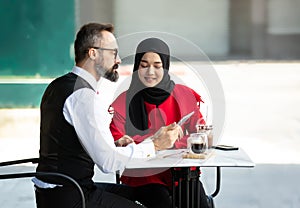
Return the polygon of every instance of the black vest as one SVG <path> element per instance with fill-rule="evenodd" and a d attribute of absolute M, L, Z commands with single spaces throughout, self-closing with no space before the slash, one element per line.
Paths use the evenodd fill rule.
<path fill-rule="evenodd" d="M 86 81 L 73 73 L 70 73 L 58 78 L 49 84 L 42 98 L 41 105 L 41 115 L 40 138 L 40 156 L 37 171 L 52 172 L 63 173 L 73 178 L 82 186 L 91 187 L 93 183 L 92 178 L 94 174 L 94 163 L 90 157 L 83 148 L 73 126 L 66 121 L 63 115 L 63 107 L 67 98 L 78 89 L 87 88 L 94 90 Z M 49 183 L 60 184 L 68 185 L 61 178 L 43 177 L 38 177 L 42 180 Z M 94 102 L 92 101 L 84 101 L 87 102 Z"/>

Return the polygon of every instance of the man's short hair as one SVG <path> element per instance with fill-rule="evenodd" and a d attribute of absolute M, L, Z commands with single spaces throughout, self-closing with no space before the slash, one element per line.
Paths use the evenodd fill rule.
<path fill-rule="evenodd" d="M 114 29 L 113 25 L 111 24 L 90 23 L 83 25 L 78 32 L 76 36 L 76 39 L 74 44 L 75 58 L 75 62 L 77 63 L 85 59 L 87 51 L 88 51 L 90 47 L 94 46 L 94 44 L 100 39 L 101 41 L 102 35 L 102 31 L 107 31 L 113 33 Z"/>

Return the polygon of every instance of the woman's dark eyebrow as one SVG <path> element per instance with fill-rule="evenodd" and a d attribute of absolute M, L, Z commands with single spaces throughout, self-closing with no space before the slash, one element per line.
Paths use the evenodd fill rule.
<path fill-rule="evenodd" d="M 148 63 L 148 61 L 146 60 L 141 60 L 140 62 Z"/>
<path fill-rule="evenodd" d="M 154 64 L 162 64 L 162 62 L 160 61 L 156 61 L 158 62 L 154 62 Z M 139 62 L 148 63 L 148 61 L 146 60 L 142 60 Z"/>

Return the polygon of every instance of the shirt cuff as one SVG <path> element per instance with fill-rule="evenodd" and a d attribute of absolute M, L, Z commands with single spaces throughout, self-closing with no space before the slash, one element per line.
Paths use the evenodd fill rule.
<path fill-rule="evenodd" d="M 142 142 L 136 145 L 140 150 L 141 151 L 139 155 L 143 158 L 150 158 L 155 157 L 156 153 L 155 151 L 155 147 L 153 142 L 151 138 L 148 138 L 146 139 Z"/>

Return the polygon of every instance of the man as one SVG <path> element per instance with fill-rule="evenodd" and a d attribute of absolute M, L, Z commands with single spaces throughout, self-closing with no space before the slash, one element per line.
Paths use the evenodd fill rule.
<path fill-rule="evenodd" d="M 133 188 L 122 185 L 98 183 L 92 181 L 94 165 L 98 166 L 103 172 L 113 172 L 124 169 L 129 160 L 136 158 L 152 157 L 156 150 L 166 149 L 172 147 L 174 143 L 182 134 L 180 127 L 174 123 L 162 128 L 154 135 L 137 145 L 133 143 L 131 138 L 125 135 L 120 141 L 120 147 L 116 147 L 113 139 L 105 120 L 107 116 L 107 109 L 101 105 L 100 96 L 97 92 L 97 82 L 103 77 L 112 81 L 118 81 L 118 66 L 121 62 L 118 52 L 117 42 L 113 34 L 113 26 L 109 24 L 90 23 L 83 26 L 77 34 L 74 46 L 76 63 L 71 72 L 60 77 L 51 82 L 44 93 L 41 104 L 40 149 L 40 156 L 37 171 L 62 173 L 71 177 L 77 181 L 83 190 L 86 200 L 86 205 L 91 208 L 98 207 L 141 207 L 134 202 L 135 198 Z M 58 178 L 44 176 L 33 179 L 36 190 L 36 200 L 38 208 L 53 207 L 77 207 L 81 204 L 79 195 L 76 189 L 64 181 Z"/>

